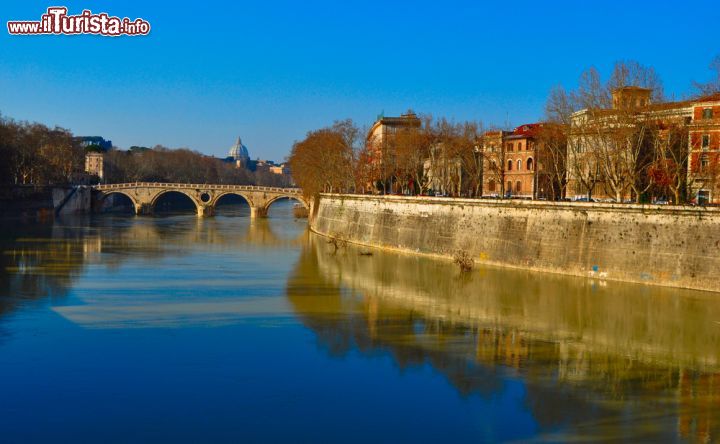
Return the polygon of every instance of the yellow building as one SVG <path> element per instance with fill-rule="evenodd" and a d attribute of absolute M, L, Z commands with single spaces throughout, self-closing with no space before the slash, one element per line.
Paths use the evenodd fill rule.
<path fill-rule="evenodd" d="M 89 174 L 98 176 L 101 180 L 103 177 L 103 154 L 99 152 L 88 152 L 85 157 L 85 172 Z"/>

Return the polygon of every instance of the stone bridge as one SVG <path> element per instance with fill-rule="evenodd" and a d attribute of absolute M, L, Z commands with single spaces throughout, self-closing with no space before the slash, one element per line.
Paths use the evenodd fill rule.
<path fill-rule="evenodd" d="M 134 183 L 104 184 L 94 186 L 95 195 L 94 208 L 100 208 L 104 199 L 108 196 L 116 193 L 125 195 L 132 201 L 136 214 L 151 214 L 159 197 L 168 192 L 179 192 L 189 197 L 196 206 L 198 216 L 212 216 L 219 199 L 228 194 L 232 194 L 240 196 L 248 202 L 251 210 L 251 217 L 266 217 L 269 206 L 275 201 L 282 198 L 294 199 L 309 210 L 309 205 L 299 188 L 287 188 L 239 185 L 199 184 L 166 183 L 144 182 L 136 182 Z"/>

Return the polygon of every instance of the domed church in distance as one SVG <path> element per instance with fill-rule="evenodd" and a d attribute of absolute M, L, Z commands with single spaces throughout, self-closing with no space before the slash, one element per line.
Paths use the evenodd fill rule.
<path fill-rule="evenodd" d="M 246 146 L 242 144 L 241 138 L 239 136 L 236 142 L 229 150 L 229 157 L 236 162 L 237 167 L 247 167 L 250 159 L 248 150 Z"/>
<path fill-rule="evenodd" d="M 243 144 L 239 136 L 234 145 L 229 148 L 228 155 L 223 161 L 229 163 L 234 163 L 236 168 L 241 168 L 256 174 L 255 179 L 260 181 L 256 183 L 271 186 L 280 186 L 284 187 L 291 186 L 295 186 L 291 176 L 288 163 L 279 163 L 269 160 L 251 160 L 249 154 L 248 148 Z"/>

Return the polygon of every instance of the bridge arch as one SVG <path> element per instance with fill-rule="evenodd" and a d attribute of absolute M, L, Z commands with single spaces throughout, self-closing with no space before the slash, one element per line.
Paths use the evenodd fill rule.
<path fill-rule="evenodd" d="M 270 208 L 272 204 L 279 200 L 284 199 L 293 200 L 301 204 L 309 211 L 309 206 L 307 202 L 299 195 L 284 194 L 279 194 L 272 197 L 263 203 L 262 207 L 261 207 L 256 210 L 256 214 L 263 217 L 266 217 Z"/>
<path fill-rule="evenodd" d="M 135 197 L 131 194 L 123 190 L 111 190 L 109 191 L 104 191 L 98 194 L 98 195 L 93 203 L 94 207 L 93 208 L 94 211 L 98 211 L 102 210 L 102 206 L 106 199 L 110 196 L 114 194 L 122 195 L 129 199 L 133 206 L 133 210 L 137 213 L 140 204 Z"/>
<path fill-rule="evenodd" d="M 209 206 L 215 207 L 220 200 L 224 197 L 230 195 L 235 195 L 240 197 L 244 199 L 248 204 L 251 208 L 255 206 L 250 196 L 245 193 L 239 191 L 231 190 L 230 191 L 226 191 L 215 193 L 214 194 L 209 202 Z"/>
<path fill-rule="evenodd" d="M 176 193 L 184 195 L 189 198 L 191 202 L 195 205 L 196 213 L 200 214 L 202 206 L 195 196 L 181 189 L 166 189 L 160 191 L 151 197 L 149 204 L 151 210 L 154 211 L 157 203 L 160 198 L 164 195 L 171 193 Z"/>
<path fill-rule="evenodd" d="M 113 194 L 119 194 L 124 196 L 128 198 L 132 203 L 136 205 L 137 201 L 133 195 L 123 190 L 112 190 L 108 191 L 105 191 L 101 193 L 100 192 L 99 200 L 103 201 L 108 197 Z"/>
<path fill-rule="evenodd" d="M 293 200 L 297 202 L 302 204 L 306 209 L 309 209 L 309 205 L 301 196 L 286 194 L 280 194 L 273 197 L 266 201 L 264 208 L 267 211 L 272 204 L 277 201 L 282 199 L 286 199 Z"/>

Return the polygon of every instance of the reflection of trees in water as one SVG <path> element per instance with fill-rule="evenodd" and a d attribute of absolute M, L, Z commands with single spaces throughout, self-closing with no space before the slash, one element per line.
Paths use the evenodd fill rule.
<path fill-rule="evenodd" d="M 84 230 L 73 227 L 64 227 L 49 223 L 26 224 L 15 221 L 3 221 L 0 225 L 0 230 L 5 234 L 0 240 L 0 313 L 0 317 L 12 311 L 25 302 L 45 298 L 62 298 L 71 286 L 75 278 L 83 269 L 84 255 L 82 239 Z"/>
<path fill-rule="evenodd" d="M 247 218 L 230 219 L 198 218 L 194 215 L 161 218 L 103 215 L 89 218 L 67 218 L 45 223 L 19 223 L 15 221 L 4 221 L 0 227 L 1 232 L 5 234 L 0 241 L 0 316 L 13 310 L 24 301 L 52 297 L 63 298 L 87 264 L 97 263 L 110 268 L 118 268 L 125 260 L 141 258 L 152 263 L 167 255 L 177 256 L 188 255 L 196 245 L 225 250 L 250 245 L 266 248 L 284 248 L 299 244 L 306 235 L 302 232 L 295 238 L 285 238 L 276 234 L 272 222 L 265 219 L 251 220 Z"/>
<path fill-rule="evenodd" d="M 377 252 L 371 257 L 362 256 L 352 246 L 334 255 L 322 239 L 312 236 L 286 286 L 289 299 L 303 323 L 317 333 L 318 341 L 336 355 L 355 348 L 365 354 L 390 353 L 400 368 L 427 363 L 447 377 L 462 395 L 477 393 L 484 396 L 503 391 L 505 376 L 516 375 L 526 383 L 525 402 L 544 429 L 567 427 L 596 439 L 616 439 L 631 434 L 637 439 L 673 439 L 676 433 L 688 439 L 719 436 L 720 371 L 718 361 L 720 334 L 713 326 L 720 317 L 720 302 L 701 294 L 671 289 L 614 283 L 603 285 L 588 280 L 502 269 L 483 269 L 463 277 L 451 264 L 412 256 Z"/>
<path fill-rule="evenodd" d="M 398 310 L 385 306 L 376 299 L 365 298 L 357 294 L 351 294 L 325 279 L 319 272 L 318 256 L 313 249 L 304 249 L 295 269 L 289 278 L 287 286 L 288 298 L 304 324 L 314 331 L 321 346 L 334 356 L 341 356 L 354 349 L 370 355 L 385 353 L 390 353 L 401 369 L 430 363 L 434 368 L 444 369 L 446 374 L 463 394 L 478 392 L 488 395 L 499 389 L 500 381 L 490 376 L 494 369 L 468 366 L 465 357 L 447 353 L 444 337 L 453 338 L 458 336 L 448 333 L 463 327 L 446 324 L 442 321 L 427 322 L 420 314 L 405 310 Z"/>

